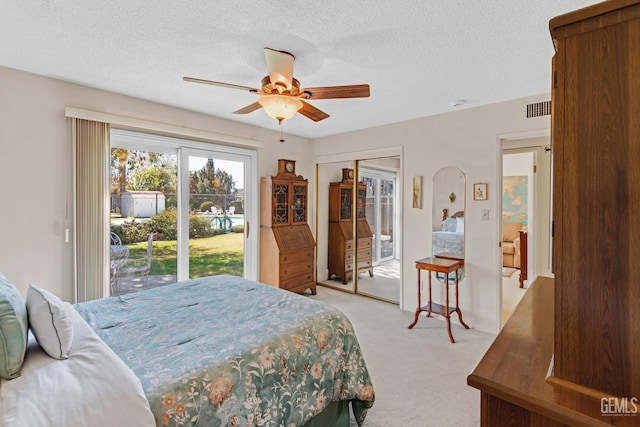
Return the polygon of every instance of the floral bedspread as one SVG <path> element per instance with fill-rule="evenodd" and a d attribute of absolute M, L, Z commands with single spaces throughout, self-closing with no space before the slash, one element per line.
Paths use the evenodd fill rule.
<path fill-rule="evenodd" d="M 141 381 L 158 426 L 301 426 L 333 401 L 350 400 L 356 420 L 361 424 L 374 400 L 372 383 L 351 323 L 339 310 L 312 299 L 233 276 L 212 276 L 178 283 L 137 293 L 76 304 L 75 308 L 103 340 L 131 368 Z"/>
<path fill-rule="evenodd" d="M 434 231 L 432 234 L 432 251 L 434 255 L 445 253 L 464 254 L 464 233 L 440 231 Z"/>

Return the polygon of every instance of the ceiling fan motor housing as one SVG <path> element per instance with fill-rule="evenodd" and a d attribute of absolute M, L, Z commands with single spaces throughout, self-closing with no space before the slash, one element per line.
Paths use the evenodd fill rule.
<path fill-rule="evenodd" d="M 301 93 L 300 90 L 300 83 L 297 79 L 293 78 L 292 79 L 290 88 L 288 88 L 284 82 L 278 82 L 272 83 L 269 76 L 265 76 L 262 80 L 262 92 L 265 94 L 277 94 L 284 95 L 297 96 Z"/>

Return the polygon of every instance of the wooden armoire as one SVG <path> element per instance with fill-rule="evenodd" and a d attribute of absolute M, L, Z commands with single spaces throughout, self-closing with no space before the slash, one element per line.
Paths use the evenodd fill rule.
<path fill-rule="evenodd" d="M 279 159 L 277 176 L 261 177 L 260 246 L 260 281 L 272 286 L 298 293 L 310 289 L 312 294 L 316 295 L 315 269 L 315 241 L 307 222 L 308 208 L 308 181 L 302 177 L 295 174 L 295 161 Z"/>
<path fill-rule="evenodd" d="M 368 271 L 370 276 L 373 277 L 372 252 L 372 240 L 373 234 L 366 218 L 366 186 L 364 182 L 357 182 L 357 188 L 356 205 L 354 210 L 353 192 L 354 188 L 354 169 L 344 168 L 342 172 L 342 181 L 330 183 L 329 200 L 329 228 L 328 251 L 328 262 L 329 278 L 335 275 L 341 278 L 345 285 L 352 276 L 354 270 L 361 272 Z M 353 214 L 357 215 L 356 224 L 356 245 L 354 245 L 353 230 Z M 358 268 L 353 268 L 356 261 Z"/>
<path fill-rule="evenodd" d="M 640 222 L 637 217 L 640 209 L 640 133 L 640 0 L 610 0 L 550 20 L 551 35 L 556 49 L 552 69 L 553 237 L 553 279 L 541 278 L 535 281 L 476 369 L 468 378 L 468 383 L 481 390 L 482 426 L 640 425 Z"/>

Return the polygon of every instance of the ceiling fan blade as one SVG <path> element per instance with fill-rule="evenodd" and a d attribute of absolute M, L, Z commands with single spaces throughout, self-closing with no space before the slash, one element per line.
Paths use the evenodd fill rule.
<path fill-rule="evenodd" d="M 293 74 L 293 65 L 295 57 L 290 53 L 265 47 L 264 51 L 268 73 L 272 85 L 279 83 L 288 89 L 291 89 Z"/>
<path fill-rule="evenodd" d="M 300 91 L 305 95 L 309 94 L 305 99 L 325 99 L 348 98 L 370 97 L 370 88 L 368 84 L 361 84 L 359 85 L 355 85 L 333 86 L 327 87 L 305 88 Z"/>
<path fill-rule="evenodd" d="M 245 114 L 250 113 L 262 107 L 258 102 L 255 102 L 245 107 L 233 112 L 233 114 Z"/>
<path fill-rule="evenodd" d="M 224 87 L 236 89 L 245 90 L 253 93 L 257 93 L 258 89 L 253 88 L 245 86 L 237 85 L 233 84 L 214 81 L 196 78 L 190 77 L 183 77 L 183 81 L 192 82 Z"/>
<path fill-rule="evenodd" d="M 321 110 L 304 101 L 301 101 L 303 106 L 298 112 L 308 118 L 316 122 L 328 118 L 329 116 L 328 114 Z"/>

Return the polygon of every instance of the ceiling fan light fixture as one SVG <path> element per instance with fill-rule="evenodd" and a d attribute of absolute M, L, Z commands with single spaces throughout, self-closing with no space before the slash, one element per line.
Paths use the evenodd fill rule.
<path fill-rule="evenodd" d="M 281 95 L 263 95 L 258 99 L 258 103 L 262 106 L 267 114 L 271 117 L 275 119 L 280 123 L 285 120 L 292 118 L 303 106 L 301 101 L 293 97 Z"/>

